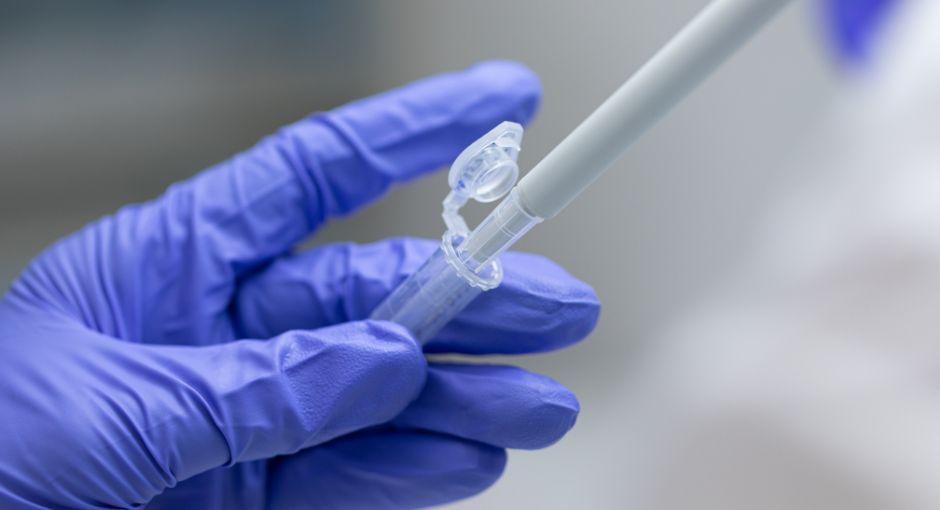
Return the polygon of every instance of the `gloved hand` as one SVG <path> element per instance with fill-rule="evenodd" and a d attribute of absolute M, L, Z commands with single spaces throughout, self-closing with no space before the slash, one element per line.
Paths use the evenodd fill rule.
<path fill-rule="evenodd" d="M 395 324 L 363 320 L 374 306 L 434 250 L 437 243 L 403 239 L 362 246 L 343 244 L 290 255 L 289 250 L 329 217 L 348 214 L 381 195 L 393 183 L 406 181 L 450 162 L 468 144 L 502 120 L 527 121 L 534 113 L 540 92 L 536 77 L 515 63 L 495 62 L 429 79 L 301 121 L 260 142 L 256 147 L 175 186 L 153 202 L 127 207 L 52 245 L 27 268 L 0 304 L 0 508 L 254 508 L 415 507 L 457 500 L 481 491 L 499 478 L 506 461 L 504 448 L 540 448 L 557 441 L 573 424 L 579 409 L 574 395 L 551 379 L 508 366 L 430 364 L 408 332 Z M 509 253 L 504 285 L 480 297 L 427 347 L 430 351 L 480 354 L 533 352 L 561 348 L 586 336 L 596 321 L 600 305 L 591 289 L 542 257 Z"/>

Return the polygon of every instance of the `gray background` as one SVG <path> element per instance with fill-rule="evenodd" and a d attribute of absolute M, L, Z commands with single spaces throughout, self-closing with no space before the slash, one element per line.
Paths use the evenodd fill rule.
<path fill-rule="evenodd" d="M 41 247 L 122 204 L 154 197 L 169 184 L 250 145 L 266 133 L 313 110 L 323 109 L 430 74 L 462 67 L 486 58 L 511 58 L 525 63 L 541 76 L 545 93 L 540 116 L 527 132 L 521 163 L 528 169 L 707 2 L 703 0 L 516 1 L 428 2 L 211 2 L 193 6 L 186 2 L 0 3 L 0 287 L 5 287 Z M 823 30 L 813 4 L 798 3 L 640 143 L 596 186 L 562 215 L 530 233 L 520 248 L 548 255 L 594 286 L 605 305 L 600 324 L 590 340 L 568 351 L 516 361 L 559 379 L 577 392 L 584 408 L 577 427 L 557 446 L 540 452 L 512 452 L 506 477 L 492 489 L 460 507 L 613 508 L 627 500 L 637 473 L 629 460 L 632 444 L 643 439 L 631 434 L 630 372 L 661 329 L 722 281 L 745 256 L 768 202 L 783 189 L 811 176 L 780 173 L 780 161 L 791 157 L 790 148 L 834 98 L 838 76 L 824 45 Z M 437 174 L 392 194 L 357 217 L 331 224 L 313 243 L 347 239 L 365 242 L 392 235 L 438 236 L 442 229 L 437 211 L 447 183 Z"/>

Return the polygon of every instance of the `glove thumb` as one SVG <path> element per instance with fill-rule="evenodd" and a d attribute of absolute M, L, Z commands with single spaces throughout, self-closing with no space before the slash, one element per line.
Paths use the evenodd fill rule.
<path fill-rule="evenodd" d="M 143 413 L 134 423 L 134 432 L 169 487 L 178 481 L 219 466 L 291 453 L 353 431 L 390 420 L 418 395 L 424 383 L 426 364 L 420 348 L 404 328 L 388 322 L 363 321 L 310 331 L 291 331 L 267 341 L 244 340 L 207 347 L 146 346 L 144 360 L 133 371 L 133 391 Z"/>

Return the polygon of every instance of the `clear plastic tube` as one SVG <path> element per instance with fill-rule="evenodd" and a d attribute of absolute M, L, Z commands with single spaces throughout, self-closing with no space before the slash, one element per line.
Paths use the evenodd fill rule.
<path fill-rule="evenodd" d="M 393 321 L 406 327 L 422 343 L 427 342 L 483 291 L 495 288 L 503 279 L 503 270 L 498 257 L 543 219 L 527 213 L 519 199 L 519 194 L 514 190 L 465 240 L 448 231 L 441 242 L 441 247 L 429 259 L 390 294 L 372 313 L 372 319 Z"/>
<path fill-rule="evenodd" d="M 372 318 L 393 321 L 406 327 L 422 343 L 429 340 L 475 298 L 482 292 L 497 287 L 502 280 L 502 267 L 497 257 L 543 219 L 530 214 L 523 208 L 518 191 L 514 190 L 469 236 L 466 240 L 448 231 L 443 238 L 441 248 L 386 298 L 372 314 Z"/>
<path fill-rule="evenodd" d="M 502 278 L 502 267 L 497 257 L 542 219 L 527 212 L 518 191 L 513 188 L 518 176 L 516 164 L 524 129 L 516 123 L 504 122 L 472 144 L 456 159 L 451 169 L 449 181 L 452 190 L 443 201 L 443 218 L 447 227 L 440 249 L 378 306 L 370 316 L 375 319 L 392 321 L 407 327 L 420 342 L 426 342 L 482 292 L 498 286 Z M 513 190 L 474 231 L 470 232 L 458 210 L 470 199 L 486 203 L 500 198 L 512 189 Z"/>
<path fill-rule="evenodd" d="M 456 248 L 460 240 L 445 234 L 442 245 L 421 267 L 394 290 L 372 313 L 372 319 L 392 321 L 404 326 L 423 344 L 439 332 L 445 325 L 482 292 L 498 285 L 502 277 L 501 265 L 493 262 L 478 273 L 471 272 L 457 256 Z"/>

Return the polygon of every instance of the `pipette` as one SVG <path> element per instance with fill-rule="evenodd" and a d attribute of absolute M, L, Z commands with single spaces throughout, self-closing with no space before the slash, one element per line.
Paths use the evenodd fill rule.
<path fill-rule="evenodd" d="M 702 82 L 791 0 L 714 0 L 540 162 L 516 186 L 519 170 L 516 163 L 523 136 L 522 126 L 509 122 L 502 123 L 462 152 L 455 161 L 449 172 L 450 191 L 443 203 L 443 216 L 446 227 L 441 246 L 424 264 L 389 295 L 372 313 L 372 319 L 389 320 L 405 326 L 422 343 L 431 339 L 449 321 L 481 293 L 499 285 L 503 273 L 498 257 L 537 224 L 556 215 L 607 169 L 637 139 Z M 501 198 L 509 195 L 471 232 L 458 210 L 471 199 L 487 204 Z"/>

